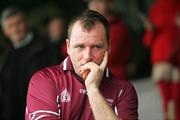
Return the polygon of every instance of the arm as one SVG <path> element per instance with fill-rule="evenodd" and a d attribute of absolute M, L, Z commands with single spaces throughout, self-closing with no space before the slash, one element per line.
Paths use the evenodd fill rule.
<path fill-rule="evenodd" d="M 32 78 L 29 84 L 29 88 L 28 90 L 27 97 L 26 116 L 25 120 L 40 120 L 38 119 L 45 120 L 58 120 L 59 118 L 59 112 L 57 106 L 56 97 L 57 99 L 57 92 L 55 87 L 53 81 L 49 80 L 43 73 L 39 72 L 32 77 Z"/>
<path fill-rule="evenodd" d="M 94 116 L 96 120 L 119 120 L 119 119 L 114 112 L 107 102 L 106 100 L 102 95 L 99 90 L 100 89 L 91 89 L 87 90 L 88 92 L 88 96 L 90 103 Z"/>
<path fill-rule="evenodd" d="M 150 48 L 154 40 L 155 34 L 155 27 L 153 23 L 151 21 L 150 17 L 148 17 L 144 14 L 140 12 L 137 14 L 137 16 L 141 22 L 145 30 L 145 32 L 143 38 L 144 42 L 143 40 L 145 47 Z"/>
<path fill-rule="evenodd" d="M 103 76 L 104 70 L 107 64 L 108 55 L 107 51 L 104 56 L 104 58 L 100 66 L 92 62 L 90 62 L 84 65 L 80 70 L 80 71 L 82 74 L 83 78 L 85 81 L 85 83 L 89 100 L 94 116 L 96 120 L 119 120 L 119 119 L 114 112 L 105 99 L 102 95 L 99 89 L 99 86 L 101 82 Z M 87 72 L 88 70 L 88 74 Z"/>

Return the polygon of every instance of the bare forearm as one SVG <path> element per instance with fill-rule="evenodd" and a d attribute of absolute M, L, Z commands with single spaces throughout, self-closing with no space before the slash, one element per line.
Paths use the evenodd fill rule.
<path fill-rule="evenodd" d="M 119 119 L 113 111 L 111 107 L 109 105 L 106 100 L 102 95 L 99 90 L 99 87 L 102 80 L 105 68 L 107 64 L 108 56 L 108 51 L 106 51 L 104 55 L 103 61 L 102 61 L 100 65 L 96 64 L 97 63 L 91 62 L 87 63 L 80 68 L 80 73 L 81 73 L 83 78 L 85 81 L 85 83 L 89 100 L 90 101 L 90 105 L 93 112 L 94 116 L 96 120 L 119 120 Z"/>
<path fill-rule="evenodd" d="M 106 100 L 102 95 L 98 89 L 94 89 L 92 90 L 88 90 L 88 95 L 92 111 L 93 111 L 94 116 L 96 120 L 120 120 L 118 119 L 123 120 L 119 118 L 118 118 L 110 106 Z"/>

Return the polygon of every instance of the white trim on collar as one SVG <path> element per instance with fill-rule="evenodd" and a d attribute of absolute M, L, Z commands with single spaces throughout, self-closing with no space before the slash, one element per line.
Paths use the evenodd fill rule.
<path fill-rule="evenodd" d="M 64 60 L 63 65 L 63 69 L 64 71 L 67 70 L 67 61 L 68 57 Z"/>
<path fill-rule="evenodd" d="M 106 68 L 106 77 L 109 77 L 109 70 L 110 69 Z"/>
<path fill-rule="evenodd" d="M 67 64 L 68 56 L 63 62 L 63 70 L 66 71 L 67 69 Z M 109 70 L 110 69 L 106 68 L 106 77 L 109 77 Z"/>

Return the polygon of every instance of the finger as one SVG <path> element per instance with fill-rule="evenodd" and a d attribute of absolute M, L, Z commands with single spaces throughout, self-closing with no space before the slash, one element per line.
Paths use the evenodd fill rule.
<path fill-rule="evenodd" d="M 85 80 L 88 75 L 90 71 L 89 69 L 84 71 L 83 70 L 82 77 L 84 80 Z"/>
<path fill-rule="evenodd" d="M 103 69 L 105 69 L 106 66 L 108 61 L 108 51 L 106 51 L 104 55 L 104 57 L 102 63 L 100 64 L 100 68 Z"/>
<path fill-rule="evenodd" d="M 92 62 L 88 62 L 90 63 L 86 63 L 85 65 L 81 66 L 80 71 L 81 74 L 83 79 L 85 80 L 88 75 L 89 74 L 91 70 L 96 69 L 94 68 L 98 67 L 98 65 Z"/>
<path fill-rule="evenodd" d="M 84 72 L 86 71 L 90 71 L 90 69 L 88 68 L 81 67 L 79 70 L 80 74 L 86 73 Z"/>
<path fill-rule="evenodd" d="M 87 63 L 82 66 L 81 66 L 80 70 L 83 71 L 88 69 L 91 70 L 96 68 L 97 67 L 99 66 L 93 62 L 88 62 L 90 63 Z"/>

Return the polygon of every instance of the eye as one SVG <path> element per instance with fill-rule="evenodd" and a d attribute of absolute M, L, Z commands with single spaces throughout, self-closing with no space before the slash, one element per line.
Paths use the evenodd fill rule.
<path fill-rule="evenodd" d="M 76 45 L 75 48 L 82 49 L 84 48 L 84 45 Z"/>
<path fill-rule="evenodd" d="M 102 45 L 95 45 L 92 47 L 98 49 L 102 48 Z"/>

